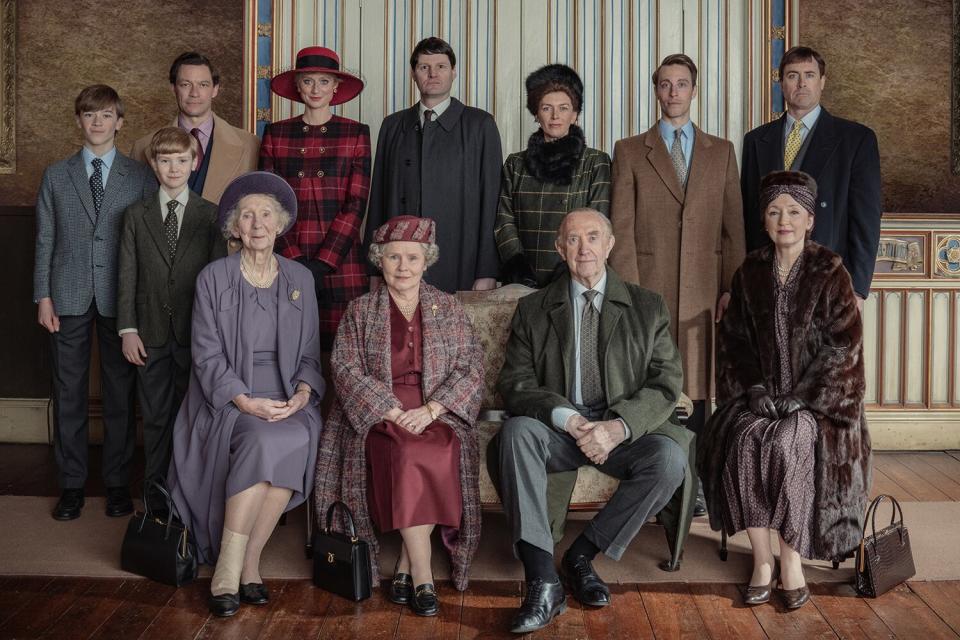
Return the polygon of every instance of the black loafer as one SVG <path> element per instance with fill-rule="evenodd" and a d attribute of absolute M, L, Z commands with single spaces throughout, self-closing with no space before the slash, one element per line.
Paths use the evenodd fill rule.
<path fill-rule="evenodd" d="M 539 578 L 528 583 L 526 596 L 517 614 L 511 622 L 511 632 L 520 634 L 527 633 L 543 628 L 547 625 L 558 615 L 564 612 L 566 608 L 566 597 L 563 586 L 559 580 L 552 582 L 546 582 Z"/>
<path fill-rule="evenodd" d="M 693 513 L 693 517 L 702 517 L 707 515 L 707 509 L 705 501 L 703 494 L 698 494 L 696 498 Z"/>
<path fill-rule="evenodd" d="M 80 516 L 84 502 L 84 490 L 82 489 L 64 489 L 52 513 L 53 519 L 64 521 L 75 519 Z"/>
<path fill-rule="evenodd" d="M 439 610 L 439 600 L 435 591 L 434 585 L 430 583 L 425 583 L 417 586 L 414 594 L 410 601 L 411 610 L 416 614 L 422 616 L 436 616 Z"/>
<path fill-rule="evenodd" d="M 120 517 L 132 514 L 134 510 L 128 487 L 108 487 L 107 491 L 105 512 L 108 517 Z"/>
<path fill-rule="evenodd" d="M 573 558 L 568 554 L 564 554 L 561 564 L 562 576 L 572 591 L 575 598 L 583 604 L 596 607 L 602 607 L 610 604 L 610 592 L 608 587 L 598 575 L 592 566 L 591 561 L 581 554 Z"/>
<path fill-rule="evenodd" d="M 412 578 L 409 574 L 403 573 L 396 573 L 390 585 L 388 593 L 388 599 L 395 604 L 405 605 L 409 603 L 413 595 L 413 583 Z"/>
<path fill-rule="evenodd" d="M 247 604 L 258 605 L 269 603 L 269 593 L 266 587 L 263 583 L 248 583 L 246 584 L 241 584 L 239 588 L 239 594 L 240 602 Z"/>
<path fill-rule="evenodd" d="M 208 605 L 210 613 L 218 617 L 230 617 L 237 613 L 240 607 L 240 600 L 238 592 L 231 594 L 224 594 L 215 596 L 211 595 L 208 600 Z"/>

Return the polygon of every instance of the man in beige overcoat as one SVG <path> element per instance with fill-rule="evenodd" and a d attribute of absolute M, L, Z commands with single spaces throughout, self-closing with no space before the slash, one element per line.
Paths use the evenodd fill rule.
<path fill-rule="evenodd" d="M 201 147 L 200 161 L 190 177 L 188 187 L 210 202 L 218 203 L 227 185 L 238 176 L 256 170 L 260 142 L 256 135 L 231 125 L 213 112 L 212 104 L 220 89 L 220 74 L 207 57 L 197 52 L 185 52 L 176 58 L 170 67 L 169 80 L 178 105 L 178 117 L 166 125 L 182 128 L 196 137 Z M 147 152 L 155 130 L 135 141 L 130 156 L 143 164 L 147 164 Z"/>
<path fill-rule="evenodd" d="M 614 149 L 611 219 L 617 240 L 610 257 L 610 266 L 626 280 L 658 293 L 664 298 L 671 317 L 671 330 L 681 352 L 684 374 L 684 391 L 694 402 L 694 413 L 687 425 L 697 432 L 708 414 L 713 385 L 714 326 L 727 306 L 732 276 L 744 259 L 745 249 L 740 185 L 734 146 L 728 141 L 705 133 L 690 121 L 690 106 L 697 93 L 697 67 L 687 55 L 675 54 L 666 57 L 653 75 L 653 83 L 663 116 L 645 133 L 618 141 Z"/>

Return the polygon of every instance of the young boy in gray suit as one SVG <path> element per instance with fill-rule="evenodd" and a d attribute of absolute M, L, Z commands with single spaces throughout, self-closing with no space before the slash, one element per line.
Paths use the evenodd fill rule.
<path fill-rule="evenodd" d="M 198 161 L 198 143 L 190 133 L 178 127 L 166 127 L 155 132 L 147 151 L 147 158 L 160 184 L 158 193 L 130 205 L 124 214 L 119 261 L 118 323 L 124 357 L 137 368 L 140 407 L 143 419 L 143 437 L 145 457 L 145 479 L 164 478 L 169 465 L 173 424 L 187 388 L 191 366 L 190 333 L 196 275 L 212 259 L 226 254 L 224 237 L 217 226 L 217 207 L 189 189 L 187 183 Z"/>
<path fill-rule="evenodd" d="M 118 93 L 107 85 L 93 85 L 82 90 L 75 100 L 76 123 L 82 132 L 82 150 L 48 167 L 43 176 L 36 206 L 37 229 L 34 278 L 34 299 L 38 306 L 38 321 L 51 335 L 55 421 L 54 444 L 62 494 L 53 512 L 54 519 L 69 520 L 79 517 L 83 506 L 88 454 L 88 386 L 92 329 L 96 327 L 99 348 L 104 430 L 102 472 L 107 491 L 106 514 L 117 517 L 133 512 L 129 489 L 129 468 L 135 444 L 135 426 L 132 402 L 135 369 L 123 358 L 117 327 L 117 260 L 121 222 L 125 207 L 153 192 L 157 184 L 147 168 L 121 154 L 114 146 L 116 132 L 122 127 L 124 110 Z"/>

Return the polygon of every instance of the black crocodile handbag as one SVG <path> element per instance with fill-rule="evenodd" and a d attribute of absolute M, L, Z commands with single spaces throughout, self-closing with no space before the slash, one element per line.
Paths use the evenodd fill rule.
<path fill-rule="evenodd" d="M 190 583 L 196 578 L 198 569 L 196 548 L 192 535 L 179 516 L 175 505 L 163 482 L 159 480 L 148 480 L 144 482 L 143 512 L 138 511 L 131 517 L 122 543 L 121 554 L 121 568 L 125 571 L 146 577 L 156 581 L 178 587 Z M 152 512 L 148 498 L 154 492 L 166 500 L 166 519 Z"/>
<path fill-rule="evenodd" d="M 866 597 L 877 597 L 914 576 L 916 572 L 912 554 L 908 529 L 904 524 L 902 510 L 896 499 L 888 495 L 881 494 L 874 499 L 868 508 L 864 519 L 863 538 L 856 553 L 855 586 L 858 593 Z M 889 499 L 893 505 L 890 524 L 878 532 L 876 528 L 876 512 L 883 499 Z M 871 535 L 866 534 L 868 520 L 871 526 Z"/>
<path fill-rule="evenodd" d="M 371 569 L 369 548 L 368 543 L 357 538 L 352 514 L 347 505 L 340 501 L 335 501 L 329 507 L 326 514 L 325 528 L 315 531 L 313 541 L 313 581 L 316 586 L 353 601 L 359 601 L 369 598 L 371 594 Z M 334 510 L 338 507 L 344 511 L 348 525 L 348 533 L 334 532 L 331 527 Z"/>

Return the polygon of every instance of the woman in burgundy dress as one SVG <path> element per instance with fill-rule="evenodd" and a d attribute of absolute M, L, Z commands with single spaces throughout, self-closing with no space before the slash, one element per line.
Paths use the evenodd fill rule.
<path fill-rule="evenodd" d="M 324 47 L 307 47 L 298 52 L 295 68 L 275 76 L 270 83 L 274 94 L 304 104 L 304 114 L 271 124 L 265 129 L 260 149 L 259 169 L 281 175 L 291 186 L 297 195 L 298 215 L 295 226 L 277 241 L 277 252 L 308 267 L 314 276 L 320 316 L 320 344 L 323 351 L 329 353 L 339 322 L 348 302 L 369 290 L 367 268 L 360 256 L 360 231 L 368 197 L 371 165 L 369 126 L 334 114 L 331 107 L 347 102 L 357 96 L 365 87 L 361 78 L 341 69 L 338 54 Z"/>
<path fill-rule="evenodd" d="M 438 257 L 433 220 L 399 215 L 376 230 L 369 259 L 383 271 L 385 285 L 349 304 L 338 331 L 331 362 L 338 397 L 321 439 L 315 483 L 317 514 L 322 516 L 333 501 L 342 500 L 352 510 L 360 536 L 371 543 L 374 585 L 380 580 L 374 526 L 381 533 L 398 530 L 404 542 L 388 596 L 394 603 L 409 604 L 418 615 L 435 615 L 439 609 L 431 572 L 431 531 L 440 525 L 444 544 L 450 553 L 454 584 L 460 591 L 467 587 L 467 572 L 479 538 L 478 440 L 474 427 L 482 393 L 483 367 L 479 343 L 464 312 L 456 299 L 421 281 L 424 272 Z"/>

